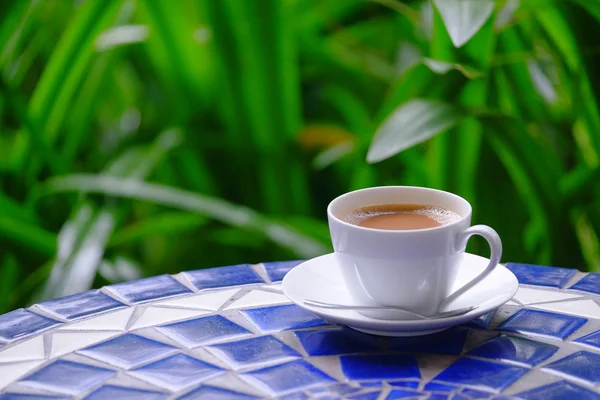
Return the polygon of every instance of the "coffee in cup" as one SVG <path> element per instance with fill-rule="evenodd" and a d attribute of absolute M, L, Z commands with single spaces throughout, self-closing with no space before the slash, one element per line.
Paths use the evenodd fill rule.
<path fill-rule="evenodd" d="M 352 211 L 342 218 L 343 220 L 354 225 L 375 229 L 396 230 L 408 230 L 433 228 L 455 222 L 461 219 L 460 215 L 452 211 L 438 206 L 426 205 L 404 204 L 387 204 L 363 207 Z"/>

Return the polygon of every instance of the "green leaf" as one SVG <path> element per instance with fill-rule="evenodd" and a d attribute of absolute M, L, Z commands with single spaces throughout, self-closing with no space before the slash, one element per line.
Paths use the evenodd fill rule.
<path fill-rule="evenodd" d="M 398 108 L 384 121 L 375 134 L 367 155 L 367 161 L 372 163 L 384 160 L 414 145 L 422 142 L 443 131 L 455 125 L 461 120 L 462 116 L 459 110 L 447 104 L 431 100 L 417 99 L 403 104 Z"/>
<path fill-rule="evenodd" d="M 439 12 L 450 37 L 455 47 L 461 47 L 473 37 L 490 17 L 495 7 L 494 1 L 490 0 L 433 0 Z"/>
<path fill-rule="evenodd" d="M 103 99 L 104 94 L 103 89 L 108 90 L 109 85 L 119 58 L 120 51 L 113 51 L 98 55 L 88 75 L 79 92 L 76 110 L 69 119 L 68 127 L 65 133 L 65 141 L 61 153 L 61 157 L 68 167 L 72 167 L 78 153 L 91 135 L 89 135 L 95 121 L 94 117 Z"/>
<path fill-rule="evenodd" d="M 431 59 L 432 58 L 424 58 L 423 62 L 432 72 L 443 75 L 447 73 L 452 70 L 456 70 L 463 74 L 466 78 L 470 79 L 474 79 L 482 77 L 483 73 L 473 68 L 456 63 L 452 63 L 444 61 Z"/>
<path fill-rule="evenodd" d="M 77 91 L 81 83 L 86 79 L 89 72 L 89 67 L 95 55 L 94 40 L 97 33 L 112 23 L 121 5 L 121 2 L 92 2 L 83 3 L 60 38 L 35 87 L 29 103 L 29 112 L 33 119 L 37 121 L 39 125 L 44 127 L 44 135 L 49 144 L 53 143 L 65 118 L 73 109 L 72 104 L 73 96 Z M 34 158 L 29 167 L 35 176 L 40 168 L 38 161 Z M 26 159 L 19 159 L 17 163 L 24 163 Z M 30 143 L 24 142 L 26 151 Z M 29 155 L 27 150 L 24 154 Z"/>
<path fill-rule="evenodd" d="M 33 210 L 15 201 L 11 198 L 0 193 L 0 215 L 6 216 L 10 216 L 17 219 L 21 221 L 30 222 L 37 222 L 38 220 Z"/>
<path fill-rule="evenodd" d="M 312 257 L 326 253 L 326 249 L 323 244 L 311 238 L 281 224 L 275 222 L 246 207 L 233 204 L 221 199 L 193 193 L 162 185 L 147 183 L 133 179 L 124 179 L 103 175 L 81 174 L 75 174 L 49 179 L 44 186 L 46 196 L 52 193 L 71 192 L 95 193 L 119 197 L 146 201 L 188 211 L 196 212 L 224 223 L 264 234 L 274 242 L 293 251 L 303 257 Z"/>
<path fill-rule="evenodd" d="M 105 209 L 95 213 L 92 204 L 87 203 L 78 208 L 75 215 L 62 227 L 58 237 L 58 249 L 57 256 L 43 294 L 43 298 L 47 299 L 60 297 L 86 290 L 90 288 L 96 275 L 97 268 L 102 258 L 106 244 L 114 227 L 114 218 L 111 212 Z"/>
<path fill-rule="evenodd" d="M 19 282 L 19 271 L 20 269 L 16 259 L 11 253 L 7 253 L 0 261 L 0 293 L 3 293 L 0 297 L 0 313 L 4 313 L 10 311 L 12 308 L 11 299 L 9 295 Z"/>
<path fill-rule="evenodd" d="M 0 215 L 0 238 L 4 238 L 11 242 L 25 247 L 36 253 L 42 254 L 49 257 L 55 254 L 56 250 L 56 235 L 32 223 L 6 215 Z"/>
<path fill-rule="evenodd" d="M 546 7 L 532 6 L 532 10 L 536 13 L 536 20 L 545 30 L 553 41 L 556 48 L 562 55 L 568 66 L 574 70 L 578 69 L 581 62 L 576 39 L 574 36 L 574 30 L 569 24 L 565 16 L 560 8 L 554 5 Z"/>
<path fill-rule="evenodd" d="M 98 273 L 107 280 L 114 283 L 133 280 L 142 278 L 142 271 L 139 265 L 133 261 L 122 257 L 117 257 L 115 262 L 103 261 L 98 269 Z"/>
<path fill-rule="evenodd" d="M 274 214 L 297 212 L 306 213 L 310 207 L 308 183 L 304 166 L 295 158 L 286 157 L 286 142 L 294 139 L 301 127 L 300 84 L 296 52 L 294 44 L 294 17 L 289 3 L 277 0 L 239 1 L 235 0 L 207 1 L 207 8 L 211 11 L 216 53 L 221 62 L 219 70 L 223 81 L 222 98 L 218 105 L 225 116 L 224 123 L 228 128 L 230 139 L 230 148 L 240 155 L 231 160 L 241 175 L 239 185 L 245 185 L 246 200 Z M 256 194 L 260 195 L 259 201 L 251 201 Z"/>
<path fill-rule="evenodd" d="M 418 12 L 405 3 L 398 0 L 370 0 L 375 3 L 378 3 L 395 11 L 401 14 L 414 24 L 417 24 L 420 16 Z"/>
<path fill-rule="evenodd" d="M 168 152 L 180 145 L 182 140 L 181 132 L 178 129 L 174 128 L 161 132 L 150 146 L 142 146 L 135 148 L 129 150 L 109 164 L 106 170 L 108 174 L 118 176 L 126 176 L 130 178 L 135 178 L 142 179 L 149 175 L 152 170 L 161 162 Z"/>
<path fill-rule="evenodd" d="M 587 0 L 572 0 L 575 2 L 581 5 L 581 7 L 585 8 L 590 15 L 594 16 L 600 23 L 600 5 L 598 2 Z"/>
<path fill-rule="evenodd" d="M 571 211 L 571 215 L 580 244 L 582 253 L 586 261 L 590 271 L 595 272 L 600 272 L 600 243 L 598 235 L 585 210 L 581 207 L 576 207 Z"/>
<path fill-rule="evenodd" d="M 149 22 L 148 27 L 152 33 L 152 38 L 148 45 L 149 54 L 155 63 L 163 63 L 169 74 L 167 78 L 172 82 L 177 84 L 180 92 L 184 92 L 201 105 L 205 105 L 212 98 L 215 85 L 214 72 L 214 52 L 209 51 L 208 42 L 210 38 L 211 32 L 205 24 L 203 13 L 205 8 L 203 2 L 185 2 L 145 1 L 139 3 L 138 8 L 142 17 Z M 198 39 L 197 33 L 203 33 L 204 39 Z"/>
<path fill-rule="evenodd" d="M 114 246 L 126 244 L 140 240 L 150 235 L 164 235 L 173 236 L 184 232 L 191 231 L 206 224 L 209 220 L 201 215 L 193 214 L 186 212 L 168 212 L 156 215 L 147 218 L 118 231 L 115 234 L 110 242 L 110 246 Z"/>
<path fill-rule="evenodd" d="M 237 227 L 221 227 L 223 228 L 212 229 L 207 236 L 207 241 L 228 247 L 244 248 L 251 249 L 259 249 L 265 245 L 266 239 L 263 235 L 249 235 L 246 231 L 238 229 Z"/>
<path fill-rule="evenodd" d="M 36 161 L 43 160 L 48 163 L 54 173 L 59 173 L 66 172 L 62 160 L 51 150 L 50 145 L 38 120 L 30 113 L 25 100 L 22 97 L 19 92 L 15 90 L 0 76 L 0 91 L 4 92 L 8 104 L 11 104 L 16 114 L 22 122 L 27 128 L 27 139 L 34 145 L 36 152 Z M 32 181 L 31 176 L 29 181 Z"/>
<path fill-rule="evenodd" d="M 494 22 L 494 29 L 497 31 L 501 31 L 509 27 L 513 22 L 515 18 L 515 13 L 519 8 L 520 4 L 520 0 L 506 0 L 502 7 L 498 10 L 496 18 Z"/>
<path fill-rule="evenodd" d="M 397 107 L 413 98 L 417 97 L 423 93 L 428 93 L 432 92 L 434 87 L 441 86 L 439 81 L 441 77 L 434 73 L 424 65 L 419 63 L 410 68 L 393 83 L 389 87 L 387 93 L 376 115 L 375 122 L 380 123 Z"/>
<path fill-rule="evenodd" d="M 329 148 L 320 153 L 314 158 L 313 163 L 313 167 L 317 169 L 324 169 L 352 153 L 354 149 L 354 143 L 347 141 L 349 142 L 344 142 Z"/>

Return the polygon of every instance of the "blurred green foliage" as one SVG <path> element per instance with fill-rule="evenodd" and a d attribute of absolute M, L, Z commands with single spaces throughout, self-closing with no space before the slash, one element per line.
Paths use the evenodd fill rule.
<path fill-rule="evenodd" d="M 446 189 L 466 197 L 475 206 L 474 222 L 494 226 L 504 239 L 505 261 L 551 264 L 600 271 L 600 184 L 600 114 L 597 95 L 600 91 L 600 49 L 595 42 L 600 33 L 600 3 L 586 0 L 244 0 L 87 0 L 35 1 L 16 0 L 0 2 L 0 313 L 42 298 L 56 297 L 115 281 L 226 264 L 312 257 L 330 250 L 324 207 L 334 197 L 349 190 L 378 185 L 417 185 Z M 474 241 L 469 249 L 486 254 L 486 244 Z"/>

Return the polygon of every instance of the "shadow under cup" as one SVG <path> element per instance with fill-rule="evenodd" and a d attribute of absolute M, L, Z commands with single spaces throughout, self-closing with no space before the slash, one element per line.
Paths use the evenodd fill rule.
<path fill-rule="evenodd" d="M 328 207 L 328 219 L 332 243 L 346 284 L 356 304 L 374 306 L 397 306 L 426 315 L 435 314 L 443 300 L 450 295 L 465 248 L 465 242 L 456 239 L 470 226 L 471 206 L 465 199 L 451 193 L 428 188 L 397 186 L 369 188 L 347 193 L 333 200 Z M 343 218 L 349 213 L 359 208 L 387 204 L 415 204 L 441 207 L 455 212 L 461 216 L 460 220 L 434 228 L 411 230 L 383 230 L 362 227 L 345 222 Z M 412 315 L 396 310 L 368 310 L 359 313 L 378 319 L 415 319 Z"/>

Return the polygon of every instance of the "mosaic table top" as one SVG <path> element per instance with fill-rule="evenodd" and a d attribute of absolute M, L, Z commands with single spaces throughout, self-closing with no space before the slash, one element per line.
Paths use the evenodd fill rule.
<path fill-rule="evenodd" d="M 507 263 L 522 285 L 510 303 L 463 326 L 421 338 L 380 338 L 333 325 L 294 305 L 282 293 L 280 279 L 299 262 L 279 262 L 253 265 L 239 265 L 160 276 L 110 286 L 42 303 L 0 316 L 0 400 L 17 399 L 241 399 L 264 398 L 303 399 L 511 399 L 600 399 L 600 274 L 584 274 L 576 270 Z"/>

